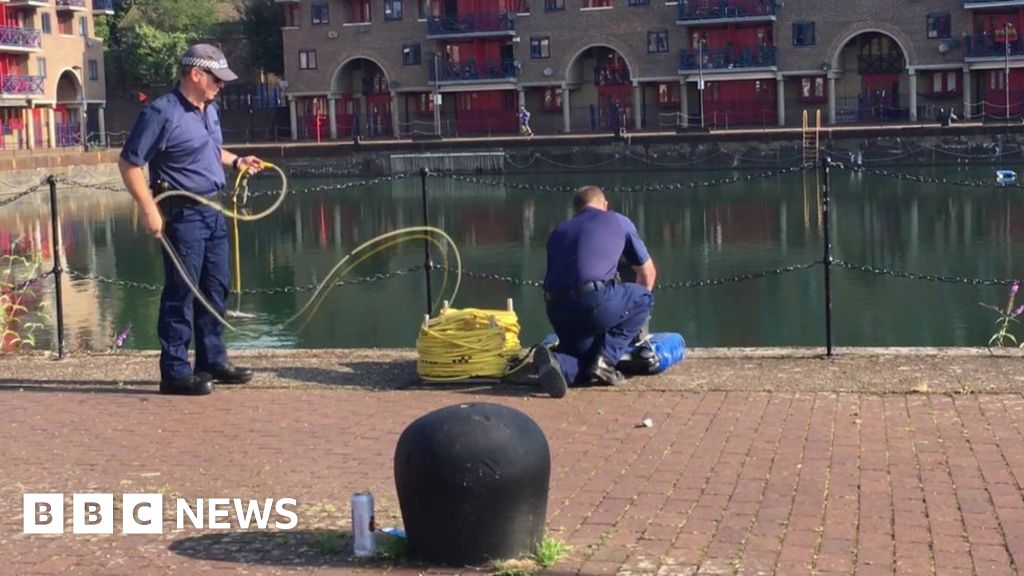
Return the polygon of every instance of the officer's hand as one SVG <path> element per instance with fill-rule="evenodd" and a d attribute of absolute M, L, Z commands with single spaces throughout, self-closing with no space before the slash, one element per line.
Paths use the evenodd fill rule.
<path fill-rule="evenodd" d="M 240 157 L 238 161 L 238 166 L 241 171 L 251 173 L 253 174 L 258 172 L 263 169 L 263 161 L 258 157 L 250 155 L 251 156 Z"/>
<path fill-rule="evenodd" d="M 144 212 L 144 224 L 147 231 L 156 238 L 162 237 L 163 222 L 163 218 L 161 213 L 154 205 L 153 209 Z"/>

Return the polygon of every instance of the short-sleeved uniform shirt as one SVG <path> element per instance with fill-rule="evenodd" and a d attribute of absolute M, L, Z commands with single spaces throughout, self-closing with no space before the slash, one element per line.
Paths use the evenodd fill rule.
<path fill-rule="evenodd" d="M 141 112 L 121 152 L 121 157 L 137 166 L 150 165 L 150 185 L 154 188 L 158 180 L 165 181 L 170 189 L 187 191 L 206 196 L 213 195 L 225 186 L 225 176 L 221 161 L 221 148 L 223 141 L 218 106 L 212 102 L 206 104 L 203 110 L 193 104 L 177 89 L 156 99 Z"/>
<path fill-rule="evenodd" d="M 632 265 L 644 265 L 650 258 L 648 251 L 641 239 L 635 226 L 627 217 L 614 212 L 585 207 L 572 218 L 561 224 L 552 232 L 547 243 L 547 271 L 543 288 L 549 292 L 561 292 L 575 289 L 585 282 L 611 280 L 615 275 L 621 256 Z"/>

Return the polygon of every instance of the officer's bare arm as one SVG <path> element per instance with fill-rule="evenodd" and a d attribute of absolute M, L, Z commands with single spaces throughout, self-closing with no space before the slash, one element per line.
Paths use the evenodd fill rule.
<path fill-rule="evenodd" d="M 162 218 L 145 178 L 143 168 L 128 161 L 123 158 L 118 158 L 118 167 L 124 183 L 130 194 L 139 206 L 146 221 L 146 228 L 152 235 L 159 236 L 162 229 Z"/>
<path fill-rule="evenodd" d="M 632 267 L 636 274 L 636 283 L 642 285 L 650 291 L 654 291 L 656 276 L 657 274 L 653 259 L 649 258 L 644 264 Z"/>

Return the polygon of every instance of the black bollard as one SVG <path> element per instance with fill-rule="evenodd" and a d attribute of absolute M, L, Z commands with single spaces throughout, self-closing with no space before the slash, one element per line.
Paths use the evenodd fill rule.
<path fill-rule="evenodd" d="M 395 479 L 402 514 L 411 552 L 423 559 L 449 565 L 476 565 L 487 561 L 514 558 L 534 552 L 544 535 L 550 473 L 550 454 L 546 438 L 536 423 L 521 411 L 495 404 L 478 403 L 451 406 L 437 410 L 419 418 L 407 427 L 398 441 L 395 456 Z"/>

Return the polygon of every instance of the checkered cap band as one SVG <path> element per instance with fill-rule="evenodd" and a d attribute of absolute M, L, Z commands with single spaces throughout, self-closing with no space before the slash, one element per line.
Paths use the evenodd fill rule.
<path fill-rule="evenodd" d="M 182 58 L 181 65 L 184 66 L 189 66 L 212 70 L 228 69 L 228 64 L 225 58 L 218 60 L 187 56 Z"/>

